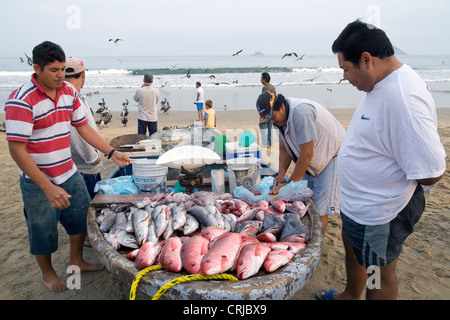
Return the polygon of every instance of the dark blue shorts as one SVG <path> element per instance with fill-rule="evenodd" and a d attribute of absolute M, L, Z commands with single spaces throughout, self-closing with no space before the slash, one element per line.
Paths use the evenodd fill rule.
<path fill-rule="evenodd" d="M 198 103 L 200 102 L 196 103 L 197 107 L 197 111 L 199 111 L 203 110 L 203 107 L 204 103 Z"/>
<path fill-rule="evenodd" d="M 359 264 L 366 268 L 372 265 L 383 267 L 397 259 L 401 252 L 403 244 L 406 239 L 414 230 L 414 225 L 418 222 L 421 217 L 425 207 L 425 201 L 424 192 L 422 187 L 419 183 L 411 199 L 404 209 L 392 220 L 385 224 L 372 226 L 362 225 L 345 216 L 345 213 L 341 212 L 342 222 L 342 226 L 353 249 Z"/>
<path fill-rule="evenodd" d="M 157 132 L 157 121 L 153 122 L 138 119 L 138 134 L 142 134 L 147 135 L 147 128 L 148 130 L 148 136 L 150 136 L 156 132 Z"/>
<path fill-rule="evenodd" d="M 50 254 L 56 251 L 58 247 L 58 236 L 57 225 L 59 221 L 69 236 L 75 235 L 86 232 L 87 217 L 87 213 L 90 203 L 90 197 L 81 174 L 77 171 L 73 176 L 59 186 L 71 195 L 69 208 L 61 210 L 52 208 L 41 188 L 28 178 L 20 177 L 20 184 L 24 206 L 24 214 L 28 229 L 30 253 L 34 255 L 45 255 Z"/>

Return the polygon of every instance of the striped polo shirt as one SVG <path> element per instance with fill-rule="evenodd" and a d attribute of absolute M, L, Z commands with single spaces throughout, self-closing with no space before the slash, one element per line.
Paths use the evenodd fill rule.
<path fill-rule="evenodd" d="M 70 141 L 70 126 L 81 126 L 88 122 L 83 109 L 73 89 L 65 83 L 57 91 L 56 101 L 49 97 L 35 80 L 36 74 L 33 74 L 30 80 L 11 93 L 5 105 L 5 113 L 7 140 L 27 143 L 26 149 L 40 170 L 55 184 L 62 184 L 75 173 L 77 169 L 71 158 Z M 23 173 L 19 167 L 19 173 Z"/>

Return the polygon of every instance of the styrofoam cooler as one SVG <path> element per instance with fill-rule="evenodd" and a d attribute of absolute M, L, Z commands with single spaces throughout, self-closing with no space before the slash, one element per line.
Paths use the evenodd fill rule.
<path fill-rule="evenodd" d="M 243 147 L 239 145 L 239 142 L 227 142 L 225 144 L 226 156 L 226 160 L 243 157 L 252 157 L 261 159 L 261 150 L 260 146 L 256 143 L 254 143 L 247 147 Z"/>

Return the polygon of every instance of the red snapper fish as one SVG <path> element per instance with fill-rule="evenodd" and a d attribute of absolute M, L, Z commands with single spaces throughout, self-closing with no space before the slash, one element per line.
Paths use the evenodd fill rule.
<path fill-rule="evenodd" d="M 283 249 L 277 249 L 269 252 L 263 264 L 264 269 L 268 272 L 273 272 L 282 266 L 286 265 L 287 263 L 291 261 L 294 255 L 295 254 L 291 251 Z"/>
<path fill-rule="evenodd" d="M 220 236 L 226 232 L 227 231 L 223 229 L 215 226 L 209 226 L 207 227 L 202 229 L 201 234 L 204 237 L 208 240 L 210 241 L 214 241 Z"/>
<path fill-rule="evenodd" d="M 181 249 L 181 258 L 182 264 L 185 270 L 190 274 L 200 274 L 200 269 L 201 263 L 203 256 L 207 253 L 209 241 L 201 235 L 196 235 L 183 242 Z"/>
<path fill-rule="evenodd" d="M 136 268 L 141 269 L 143 269 L 150 266 L 154 264 L 155 261 L 158 254 L 160 253 L 161 249 L 161 245 L 157 244 L 154 244 L 150 242 L 145 242 L 141 247 L 137 253 L 135 259 L 135 264 Z"/>
<path fill-rule="evenodd" d="M 237 233 L 231 233 L 217 240 L 207 253 L 204 256 L 201 262 L 201 270 L 203 274 L 208 275 L 214 275 L 222 273 L 230 269 L 233 265 L 235 261 L 240 248 L 241 240 L 241 235 Z"/>
<path fill-rule="evenodd" d="M 256 274 L 260 269 L 271 249 L 270 247 L 262 243 L 258 243 L 256 244 L 249 244 L 242 248 L 242 249 L 237 260 L 236 272 L 239 279 L 246 279 Z"/>
<path fill-rule="evenodd" d="M 180 237 L 171 237 L 166 240 L 164 245 L 162 249 L 161 248 L 160 261 L 161 265 L 167 270 L 173 272 L 180 272 L 182 268 L 181 251 L 182 243 Z"/>

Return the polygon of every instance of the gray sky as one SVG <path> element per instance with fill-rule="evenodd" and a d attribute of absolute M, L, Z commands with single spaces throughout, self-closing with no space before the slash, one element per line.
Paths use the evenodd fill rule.
<path fill-rule="evenodd" d="M 228 55 L 244 48 L 243 54 L 252 54 L 257 51 L 267 54 L 280 54 L 291 51 L 309 54 L 331 54 L 331 44 L 346 24 L 358 18 L 381 27 L 387 34 L 395 46 L 410 54 L 450 54 L 450 0 L 370 0 L 219 0 L 121 0 L 43 0 L 2 0 L 0 9 L 1 43 L 0 56 L 6 57 L 23 56 L 24 51 L 30 54 L 34 46 L 42 41 L 49 40 L 61 45 L 65 51 L 77 56 L 106 56 L 188 55 Z M 111 38 L 120 38 L 124 40 L 115 45 L 107 40 Z"/>

